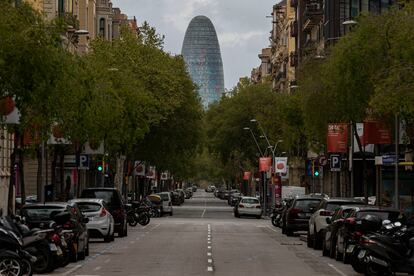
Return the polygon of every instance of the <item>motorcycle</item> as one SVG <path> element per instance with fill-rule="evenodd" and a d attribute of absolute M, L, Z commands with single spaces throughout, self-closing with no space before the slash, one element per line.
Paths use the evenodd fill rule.
<path fill-rule="evenodd" d="M 141 202 L 135 202 L 137 203 L 128 204 L 127 207 L 127 220 L 129 225 L 133 227 L 137 225 L 138 222 L 140 225 L 145 226 L 149 224 L 150 220 L 150 211 L 151 207 L 148 206 Z"/>
<path fill-rule="evenodd" d="M 23 249 L 23 242 L 20 237 L 10 230 L 0 225 L 0 275 L 9 276 L 33 275 L 32 264 L 38 260 L 28 252 Z"/>
<path fill-rule="evenodd" d="M 393 275 L 396 273 L 414 273 L 414 227 L 403 226 L 400 222 L 391 223 L 388 221 L 384 221 L 384 230 L 366 235 L 362 236 L 360 242 L 358 249 L 354 252 L 351 264 L 356 271 L 369 276 L 386 275 Z"/>
<path fill-rule="evenodd" d="M 283 206 L 279 207 L 281 206 L 274 208 L 271 215 L 270 214 L 271 221 L 273 226 L 277 227 L 281 227 L 281 223 L 282 213 L 284 209 L 284 207 Z"/>

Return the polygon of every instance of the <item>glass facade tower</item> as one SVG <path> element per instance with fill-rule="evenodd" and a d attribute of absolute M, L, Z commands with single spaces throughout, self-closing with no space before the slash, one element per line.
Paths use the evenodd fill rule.
<path fill-rule="evenodd" d="M 219 43 L 215 29 L 210 19 L 204 16 L 198 16 L 192 19 L 186 31 L 182 48 L 182 54 L 187 66 L 191 78 L 198 87 L 198 92 L 205 109 L 212 103 L 219 100 L 224 90 L 224 80 L 223 67 Z"/>

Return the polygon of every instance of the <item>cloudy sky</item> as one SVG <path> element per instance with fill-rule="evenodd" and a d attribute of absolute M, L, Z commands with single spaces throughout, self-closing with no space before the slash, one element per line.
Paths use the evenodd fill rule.
<path fill-rule="evenodd" d="M 165 50 L 175 54 L 180 54 L 185 31 L 192 18 L 198 15 L 204 15 L 210 18 L 215 26 L 220 44 L 224 66 L 225 86 L 229 89 L 237 84 L 239 77 L 249 75 L 252 68 L 258 66 L 259 62 L 258 55 L 261 49 L 269 45 L 268 39 L 271 28 L 271 18 L 265 18 L 272 13 L 272 6 L 280 0 L 112 0 L 113 4 L 119 8 L 130 17 L 136 16 L 139 22 L 147 21 L 156 28 L 158 32 L 165 35 Z"/>

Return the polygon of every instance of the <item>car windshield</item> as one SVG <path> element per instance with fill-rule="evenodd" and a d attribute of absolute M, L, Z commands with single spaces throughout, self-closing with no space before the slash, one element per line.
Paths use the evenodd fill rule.
<path fill-rule="evenodd" d="M 169 201 L 169 195 L 165 193 L 160 193 L 162 194 L 157 194 L 160 196 L 163 201 Z"/>
<path fill-rule="evenodd" d="M 305 212 L 309 212 L 311 207 L 315 207 L 320 201 L 320 199 L 298 199 L 295 204 L 294 207 L 302 210 Z"/>
<path fill-rule="evenodd" d="M 121 204 L 120 200 L 115 191 L 107 190 L 109 191 L 101 190 L 84 190 L 82 194 L 82 197 L 85 198 L 93 198 L 102 199 L 109 205 L 119 205 Z"/>
<path fill-rule="evenodd" d="M 51 219 L 51 215 L 54 215 L 59 213 L 65 209 L 64 207 L 60 206 L 38 206 L 40 207 L 36 207 L 24 208 L 22 211 L 23 216 L 24 216 L 30 220 L 47 220 Z"/>
<path fill-rule="evenodd" d="M 245 198 L 244 200 L 243 198 L 241 202 L 243 203 L 254 204 L 259 204 L 259 200 L 258 199 L 250 198 Z"/>
<path fill-rule="evenodd" d="M 363 203 L 359 202 L 355 202 L 353 201 L 349 202 L 343 201 L 339 201 L 341 202 L 328 202 L 326 209 L 326 210 L 330 211 L 334 211 L 335 210 L 341 206 L 345 205 L 349 206 L 350 205 L 360 205 Z"/>
<path fill-rule="evenodd" d="M 101 209 L 101 205 L 97 203 L 85 202 L 77 202 L 77 204 L 82 213 L 93 212 L 97 212 Z"/>
<path fill-rule="evenodd" d="M 389 220 L 392 222 L 396 221 L 398 218 L 400 213 L 391 211 L 375 210 L 363 210 L 365 211 L 361 211 L 357 212 L 356 217 L 358 219 L 360 219 L 366 216 L 367 215 L 371 215 L 379 217 L 382 220 Z"/>

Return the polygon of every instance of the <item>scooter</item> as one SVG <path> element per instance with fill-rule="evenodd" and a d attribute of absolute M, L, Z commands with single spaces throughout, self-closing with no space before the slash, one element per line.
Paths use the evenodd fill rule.
<path fill-rule="evenodd" d="M 12 231 L 8 229 L 1 226 L 0 229 L 0 275 L 9 276 L 16 276 L 27 275 L 31 276 L 33 274 L 32 265 L 38 260 L 28 252 L 23 249 L 23 243 L 21 239 Z"/>
<path fill-rule="evenodd" d="M 362 272 L 369 276 L 386 275 L 393 275 L 396 273 L 414 273 L 414 227 L 403 226 L 398 222 L 387 226 L 388 232 L 373 233 L 369 235 L 362 236 L 356 257 L 358 262 L 366 265 Z M 359 268 L 363 268 L 360 264 Z"/>
<path fill-rule="evenodd" d="M 278 207 L 275 207 L 273 210 L 271 216 L 270 214 L 271 221 L 273 226 L 277 227 L 281 227 L 281 223 L 282 213 L 284 209 L 284 207 L 282 206 Z"/>

